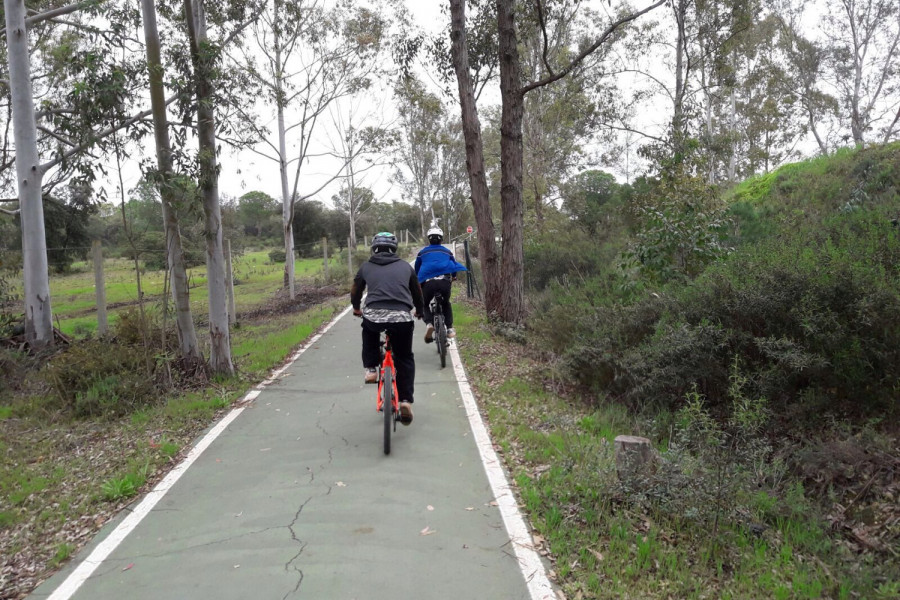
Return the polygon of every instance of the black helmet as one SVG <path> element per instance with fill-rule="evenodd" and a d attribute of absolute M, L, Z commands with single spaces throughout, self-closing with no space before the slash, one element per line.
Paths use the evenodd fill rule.
<path fill-rule="evenodd" d="M 376 253 L 379 252 L 389 252 L 393 253 L 397 251 L 398 245 L 397 239 L 395 235 L 389 232 L 380 232 L 375 235 L 372 240 L 371 247 L 372 251 Z"/>

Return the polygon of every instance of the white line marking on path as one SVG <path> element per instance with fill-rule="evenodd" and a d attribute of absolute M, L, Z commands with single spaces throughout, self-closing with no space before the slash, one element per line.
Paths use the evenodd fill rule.
<path fill-rule="evenodd" d="M 515 495 L 509 484 L 484 423 L 468 381 L 456 344 L 450 344 L 450 350 L 454 371 L 464 403 L 471 428 L 492 490 L 532 600 L 553 600 L 557 597 L 546 573 L 545 567 L 540 557 L 534 548 L 531 536 L 518 507 Z"/>
<path fill-rule="evenodd" d="M 59 586 L 50 596 L 48 600 L 69 600 L 75 593 L 102 563 L 154 507 L 197 459 L 226 428 L 242 413 L 247 403 L 255 399 L 263 388 L 278 380 L 279 376 L 287 369 L 307 350 L 311 347 L 336 323 L 350 311 L 352 307 L 347 307 L 323 327 L 319 332 L 292 354 L 288 361 L 257 386 L 251 390 L 237 403 L 241 405 L 233 409 L 224 417 L 194 446 L 180 463 L 144 497 L 138 505 L 91 553 Z"/>

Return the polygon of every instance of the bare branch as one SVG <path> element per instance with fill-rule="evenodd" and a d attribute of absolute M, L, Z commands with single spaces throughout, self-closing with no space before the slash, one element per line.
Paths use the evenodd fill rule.
<path fill-rule="evenodd" d="M 535 4 L 542 36 L 542 44 L 543 48 L 542 55 L 542 59 L 545 67 L 550 76 L 554 75 L 553 69 L 551 67 L 548 60 L 548 39 L 545 20 L 543 12 L 543 4 L 542 0 L 535 0 Z"/>
<path fill-rule="evenodd" d="M 31 27 L 43 21 L 81 10 L 97 3 L 96 0 L 84 0 L 68 5 L 36 14 L 30 17 L 26 18 L 26 26 Z"/>
<path fill-rule="evenodd" d="M 563 69 L 559 72 L 527 85 L 522 88 L 519 92 L 523 95 L 532 90 L 552 83 L 564 77 L 583 61 L 587 57 L 595 51 L 621 26 L 638 18 L 643 15 L 664 4 L 667 0 L 657 0 L 656 2 L 640 11 L 627 15 L 609 25 L 597 41 L 593 44 L 584 50 Z"/>
<path fill-rule="evenodd" d="M 84 151 L 91 147 L 99 141 L 122 129 L 126 128 L 152 114 L 152 108 L 139 113 L 120 123 L 112 126 L 91 136 L 89 140 L 67 151 L 56 158 L 40 166 L 41 172 L 45 172 L 61 163 L 74 155 Z M 166 105 L 175 101 L 176 97 L 172 96 L 166 100 Z"/>
<path fill-rule="evenodd" d="M 38 125 L 37 128 L 38 130 L 59 141 L 73 148 L 75 145 L 71 140 L 67 139 L 62 136 L 43 126 Z"/>

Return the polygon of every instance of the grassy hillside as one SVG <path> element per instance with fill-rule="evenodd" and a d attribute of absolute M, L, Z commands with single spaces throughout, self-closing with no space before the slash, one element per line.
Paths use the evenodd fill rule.
<path fill-rule="evenodd" d="M 771 233 L 790 227 L 815 226 L 834 216 L 858 210 L 873 211 L 890 219 L 900 218 L 900 142 L 861 150 L 845 149 L 832 155 L 786 165 L 773 172 L 746 180 L 725 194 L 725 200 L 731 205 L 739 223 L 754 230 L 761 228 Z M 749 241 L 755 241 L 755 235 Z"/>
<path fill-rule="evenodd" d="M 493 327 L 467 309 L 458 311 L 457 327 L 480 397 L 542 545 L 554 555 L 557 578 L 569 598 L 899 598 L 897 471 L 900 467 L 900 226 L 900 143 L 796 163 L 743 183 L 702 205 L 677 193 L 701 188 L 695 178 L 689 187 L 651 181 L 623 189 L 599 206 L 589 228 L 562 215 L 529 238 L 526 261 L 532 267 L 530 331 Z M 638 480 L 620 480 L 611 441 L 619 434 L 646 436 L 657 452 L 653 465 Z M 648 274 L 641 261 L 672 262 Z"/>

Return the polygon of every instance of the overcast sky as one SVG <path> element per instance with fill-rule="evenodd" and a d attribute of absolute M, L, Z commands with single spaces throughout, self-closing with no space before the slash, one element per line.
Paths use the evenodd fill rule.
<path fill-rule="evenodd" d="M 224 147 L 219 159 L 221 166 L 219 185 L 221 195 L 236 197 L 253 190 L 263 191 L 280 200 L 280 184 L 277 164 L 249 151 L 234 152 Z M 413 20 L 427 35 L 448 35 L 448 19 L 440 12 L 447 0 L 404 0 Z M 318 158 L 310 161 L 304 168 L 299 193 L 303 196 L 313 191 L 334 174 L 340 165 L 336 160 Z M 355 100 L 357 108 L 370 106 L 372 110 L 381 111 L 385 114 L 384 122 L 395 118 L 389 81 L 380 81 L 375 89 L 366 93 L 365 97 Z M 388 201 L 401 199 L 399 189 L 393 188 L 389 182 L 392 168 L 386 166 L 370 170 L 363 179 L 363 185 L 372 188 L 378 199 Z M 126 194 L 140 179 L 139 161 L 142 157 L 136 156 L 125 166 L 125 182 Z M 499 102 L 499 94 L 495 83 L 486 90 L 479 102 L 479 111 L 484 112 L 486 105 Z M 321 141 L 318 151 L 328 150 L 328 133 L 330 117 L 319 125 L 317 133 Z M 340 181 L 333 183 L 316 196 L 328 204 L 332 195 L 339 191 Z M 153 139 L 148 136 L 144 141 L 142 152 L 155 160 Z M 119 196 L 116 184 L 107 184 L 108 198 L 118 202 Z M 654 113 L 666 118 L 668 113 L 664 108 L 656 111 L 650 110 L 644 111 L 651 119 Z M 432 79 L 421 65 L 419 71 L 423 80 L 427 83 Z M 110 179 L 115 182 L 114 159 L 110 158 Z M 274 133 L 274 110 L 263 108 L 262 113 L 271 112 L 271 128 Z M 348 103 L 344 101 L 338 109 L 348 111 Z M 459 112 L 458 103 L 453 103 L 449 110 Z M 663 73 L 662 80 L 669 79 Z"/>

